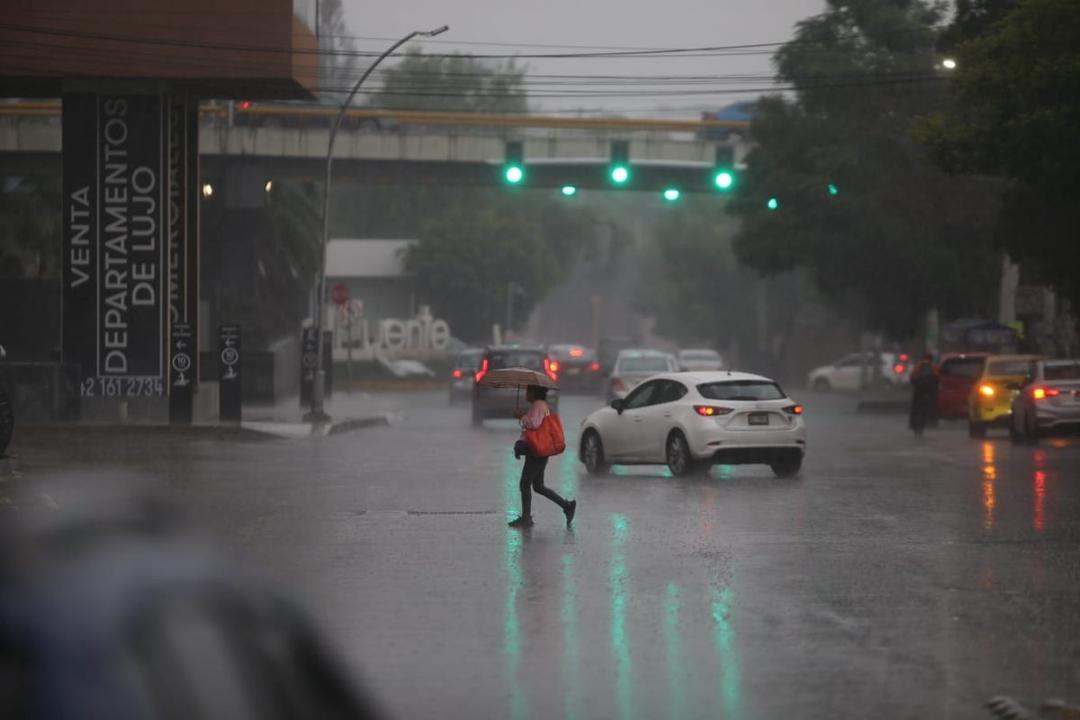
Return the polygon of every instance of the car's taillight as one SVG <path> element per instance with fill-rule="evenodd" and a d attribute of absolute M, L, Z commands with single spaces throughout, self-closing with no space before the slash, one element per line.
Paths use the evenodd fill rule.
<path fill-rule="evenodd" d="M 597 372 L 599 371 L 601 366 L 598 362 L 592 362 L 590 366 L 590 370 L 593 372 Z"/>
<path fill-rule="evenodd" d="M 475 381 L 477 384 L 480 383 L 483 378 L 487 373 L 489 368 L 489 362 L 487 358 L 483 358 L 480 369 L 475 373 Z"/>
<path fill-rule="evenodd" d="M 553 381 L 557 380 L 557 374 L 559 367 L 559 363 L 549 358 L 545 358 L 544 363 L 545 372 Z"/>
<path fill-rule="evenodd" d="M 732 408 L 714 406 L 700 405 L 695 405 L 694 409 L 697 414 L 703 417 L 710 417 L 731 414 L 729 413 L 733 412 Z"/>
<path fill-rule="evenodd" d="M 575 347 L 570 349 L 569 352 L 570 357 L 577 358 L 581 358 L 584 354 L 584 349 Z"/>
<path fill-rule="evenodd" d="M 799 415 L 803 414 L 804 409 L 802 405 L 798 404 L 790 405 L 782 409 L 786 412 L 793 415 Z"/>
<path fill-rule="evenodd" d="M 994 386 L 985 383 L 979 386 L 979 394 L 986 398 L 991 398 L 995 396 L 996 392 Z"/>
<path fill-rule="evenodd" d="M 908 354 L 900 354 L 899 359 L 901 362 L 906 363 L 908 362 L 910 358 Z"/>
<path fill-rule="evenodd" d="M 460 379 L 463 377 L 463 373 L 461 369 L 454 369 L 452 373 L 453 378 L 456 379 Z"/>
<path fill-rule="evenodd" d="M 894 367 L 894 371 L 897 375 L 901 375 L 906 371 L 906 366 L 898 363 Z"/>
<path fill-rule="evenodd" d="M 1057 388 L 1035 387 L 1032 391 L 1033 400 L 1042 400 L 1048 397 L 1054 397 L 1059 396 L 1061 391 Z"/>

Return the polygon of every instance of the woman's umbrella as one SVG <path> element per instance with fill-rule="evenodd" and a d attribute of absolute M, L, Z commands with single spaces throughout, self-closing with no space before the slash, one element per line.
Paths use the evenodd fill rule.
<path fill-rule="evenodd" d="M 515 407 L 519 406 L 520 390 L 531 385 L 543 387 L 553 390 L 559 390 L 557 383 L 547 374 L 523 367 L 514 367 L 492 370 L 484 374 L 478 384 L 502 389 L 515 388 L 519 391 L 518 396 L 515 400 Z"/>

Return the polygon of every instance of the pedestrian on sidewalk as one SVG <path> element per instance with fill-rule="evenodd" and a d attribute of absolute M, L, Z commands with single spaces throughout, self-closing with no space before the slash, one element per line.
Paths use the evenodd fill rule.
<path fill-rule="evenodd" d="M 551 410 L 546 400 L 548 388 L 531 385 L 526 388 L 526 399 L 529 404 L 528 410 L 518 412 L 522 433 L 520 438 L 514 445 L 515 458 L 525 458 L 520 481 L 521 503 L 522 507 L 521 514 L 518 518 L 508 523 L 510 527 L 529 527 L 533 525 L 531 513 L 531 491 L 534 490 L 561 507 L 566 518 L 567 527 L 571 526 L 576 510 L 577 500 L 565 500 L 554 491 L 544 485 L 544 478 L 548 457 L 535 457 L 526 439 L 526 431 L 539 429 L 547 416 L 551 415 Z"/>

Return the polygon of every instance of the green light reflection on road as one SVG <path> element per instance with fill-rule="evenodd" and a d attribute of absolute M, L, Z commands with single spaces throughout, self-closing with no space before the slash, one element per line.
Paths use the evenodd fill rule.
<path fill-rule="evenodd" d="M 740 717 L 740 674 L 738 654 L 735 645 L 735 634 L 730 622 L 732 595 L 731 588 L 718 589 L 714 588 L 712 592 L 712 602 L 711 607 L 714 626 L 714 640 L 720 675 L 720 688 L 724 710 L 723 717 L 734 720 Z"/>
<path fill-rule="evenodd" d="M 682 662 L 680 623 L 681 598 L 678 586 L 670 582 L 667 587 L 664 603 L 664 628 L 667 662 L 669 704 L 668 718 L 680 718 L 685 716 L 684 702 L 685 694 L 685 678 Z"/>
<path fill-rule="evenodd" d="M 517 608 L 518 593 L 524 584 L 521 560 L 523 538 L 522 531 L 506 527 L 504 557 L 506 584 L 506 594 L 504 608 L 503 649 L 505 657 L 505 680 L 509 693 L 509 717 L 515 720 L 525 717 L 526 701 L 519 679 L 521 659 L 521 631 Z M 520 500 L 517 476 L 521 469 L 509 457 L 504 472 L 504 488 L 507 518 L 515 518 Z"/>
<path fill-rule="evenodd" d="M 609 584 L 611 595 L 611 639 L 613 660 L 615 668 L 616 700 L 619 719 L 624 720 L 633 716 L 632 680 L 632 666 L 629 648 L 629 640 L 626 628 L 626 610 L 629 579 L 623 550 L 629 533 L 629 523 L 625 516 L 616 513 L 612 516 L 613 532 L 611 544 L 612 550 Z"/>
<path fill-rule="evenodd" d="M 562 576 L 563 586 L 562 609 L 563 641 L 564 647 L 563 680 L 565 690 L 564 701 L 565 717 L 569 720 L 575 720 L 580 717 L 581 693 L 580 654 L 578 644 L 576 589 L 574 571 L 574 556 L 568 552 L 562 556 Z"/>
<path fill-rule="evenodd" d="M 559 466 L 561 482 L 559 492 L 564 498 L 573 499 L 577 496 L 577 461 L 573 454 L 569 452 L 565 452 L 561 457 Z"/>

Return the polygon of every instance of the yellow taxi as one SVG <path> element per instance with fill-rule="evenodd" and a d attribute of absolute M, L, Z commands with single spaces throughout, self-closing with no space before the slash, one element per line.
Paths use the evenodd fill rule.
<path fill-rule="evenodd" d="M 1012 402 L 1032 373 L 1036 362 L 1041 358 L 1036 355 L 991 355 L 985 360 L 982 373 L 974 385 L 969 402 L 969 436 L 977 438 L 984 437 L 989 426 L 1007 427 L 1011 418 Z"/>

